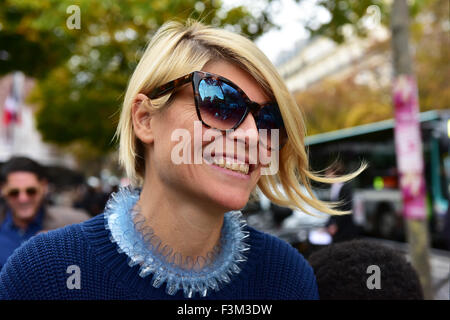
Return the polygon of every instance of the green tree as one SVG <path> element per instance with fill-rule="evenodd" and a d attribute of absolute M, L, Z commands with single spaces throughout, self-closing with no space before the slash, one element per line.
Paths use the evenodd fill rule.
<path fill-rule="evenodd" d="M 330 21 L 321 25 L 316 25 L 313 21 L 305 27 L 311 32 L 312 36 L 319 35 L 328 37 L 339 43 L 345 41 L 345 28 L 349 27 L 359 36 L 365 37 L 371 24 L 378 23 L 388 26 L 390 21 L 391 5 L 392 1 L 388 0 L 319 0 L 318 5 L 326 9 L 330 14 Z M 422 9 L 426 5 L 433 2 L 435 0 L 411 0 L 409 8 L 411 17 L 415 17 Z M 304 1 L 302 0 L 295 0 L 298 2 Z"/>
<path fill-rule="evenodd" d="M 411 33 L 413 45 L 415 49 L 414 62 L 415 60 L 415 71 L 418 82 L 418 86 L 421 111 L 436 109 L 448 109 L 450 106 L 450 22 L 449 16 L 450 8 L 450 2 L 447 0 L 438 0 L 428 3 L 423 11 L 426 13 L 414 22 Z"/>
<path fill-rule="evenodd" d="M 393 117 L 393 112 L 391 102 L 390 91 L 388 88 L 382 89 L 375 89 L 365 85 L 358 84 L 354 82 L 354 76 L 340 81 L 332 80 L 325 80 L 318 84 L 304 91 L 295 94 L 296 99 L 304 111 L 306 116 L 307 135 L 312 135 L 341 129 L 388 119 Z"/>
<path fill-rule="evenodd" d="M 303 91 L 295 94 L 296 99 L 305 111 L 308 131 L 309 135 L 326 132 L 387 119 L 394 117 L 391 96 L 391 87 L 379 85 L 374 87 L 359 84 L 354 80 L 360 70 L 356 69 L 346 78 L 338 81 L 326 79 Z M 450 89 L 448 85 L 450 81 L 450 51 L 449 22 L 448 15 L 450 3 L 446 0 L 438 0 L 436 1 L 423 1 L 415 2 L 412 10 L 414 17 L 411 22 L 411 42 L 414 48 L 414 68 L 418 82 L 420 111 L 424 111 L 436 109 L 449 109 Z M 366 54 L 370 56 L 371 52 L 388 56 L 391 50 L 390 38 L 386 41 L 374 44 Z M 330 21 L 330 28 L 326 31 L 339 42 L 340 34 L 333 25 L 344 24 Z M 352 1 L 345 1 L 351 5 Z"/>

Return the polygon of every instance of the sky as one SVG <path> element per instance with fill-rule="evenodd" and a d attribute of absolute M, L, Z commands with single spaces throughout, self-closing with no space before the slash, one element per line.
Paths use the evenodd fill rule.
<path fill-rule="evenodd" d="M 278 29 L 273 29 L 266 33 L 256 40 L 256 44 L 268 57 L 271 61 L 275 63 L 279 55 L 284 51 L 289 51 L 293 49 L 296 42 L 309 38 L 309 33 L 303 26 L 308 22 L 315 24 L 321 24 L 330 20 L 330 15 L 326 9 L 320 7 L 316 4 L 319 0 L 302 0 L 299 4 L 293 0 L 277 0 L 272 5 L 271 12 L 274 23 L 281 27 Z M 262 6 L 266 1 L 250 0 L 224 0 L 224 5 L 233 7 L 241 4 L 247 7 L 252 12 L 257 12 L 262 10 Z"/>

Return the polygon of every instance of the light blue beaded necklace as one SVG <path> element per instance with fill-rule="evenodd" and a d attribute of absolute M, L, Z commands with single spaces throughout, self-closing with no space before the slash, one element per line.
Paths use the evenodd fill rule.
<path fill-rule="evenodd" d="M 136 205 L 140 195 L 140 190 L 129 187 L 124 187 L 110 197 L 106 206 L 105 215 L 105 226 L 111 233 L 110 240 L 118 245 L 118 253 L 125 253 L 128 257 L 128 263 L 130 267 L 140 264 L 139 275 L 143 278 L 153 274 L 151 283 L 153 287 L 158 288 L 166 281 L 166 294 L 175 295 L 178 290 L 183 290 L 185 298 L 191 298 L 197 293 L 203 298 L 211 292 L 220 290 L 220 284 L 230 283 L 232 277 L 241 271 L 241 264 L 247 260 L 246 253 L 250 248 L 245 240 L 250 234 L 244 230 L 246 223 L 240 211 L 230 211 L 225 214 L 223 226 L 221 231 L 220 244 L 204 257 L 198 257 L 194 260 L 190 257 L 184 257 L 178 252 L 173 252 L 172 248 L 164 245 L 151 227 L 145 223 L 145 219 L 140 213 Z"/>

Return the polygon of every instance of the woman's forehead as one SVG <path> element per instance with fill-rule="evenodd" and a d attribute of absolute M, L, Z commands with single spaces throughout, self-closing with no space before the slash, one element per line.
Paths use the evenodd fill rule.
<path fill-rule="evenodd" d="M 203 67 L 202 71 L 213 73 L 223 77 L 231 81 L 240 87 L 251 100 L 262 104 L 268 101 L 268 97 L 265 93 L 263 89 L 255 79 L 247 72 L 236 65 L 232 63 L 223 60 L 219 61 L 214 60 L 208 63 Z"/>

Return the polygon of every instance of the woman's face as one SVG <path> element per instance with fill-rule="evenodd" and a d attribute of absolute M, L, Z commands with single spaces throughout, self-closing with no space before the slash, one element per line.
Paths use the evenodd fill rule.
<path fill-rule="evenodd" d="M 216 134 L 215 138 L 201 139 L 207 130 L 211 130 L 199 122 L 196 112 L 192 84 L 187 84 L 180 89 L 171 105 L 153 116 L 150 121 L 153 135 L 153 142 L 148 150 L 146 167 L 151 170 L 146 170 L 146 179 L 155 182 L 149 175 L 157 175 L 163 187 L 171 191 L 175 190 L 180 197 L 196 201 L 202 201 L 223 211 L 242 209 L 246 204 L 252 191 L 260 178 L 260 167 L 257 157 L 258 137 L 256 125 L 253 117 L 250 113 L 243 122 L 236 131 L 226 135 L 215 130 L 208 132 Z M 238 67 L 225 61 L 217 61 L 206 64 L 202 70 L 225 77 L 239 86 L 251 100 L 260 103 L 268 102 L 268 98 L 254 78 Z M 225 163 L 237 162 L 242 163 L 254 163 L 249 166 L 250 171 L 246 174 L 239 171 L 239 169 L 245 170 L 245 164 L 239 168 L 228 169 L 215 164 L 220 162 Z M 190 159 L 189 163 L 175 164 L 181 155 L 185 161 Z M 182 153 L 182 141 L 190 142 Z M 194 122 L 197 122 L 197 131 L 194 135 Z M 172 135 L 176 135 L 177 139 L 172 139 Z"/>

